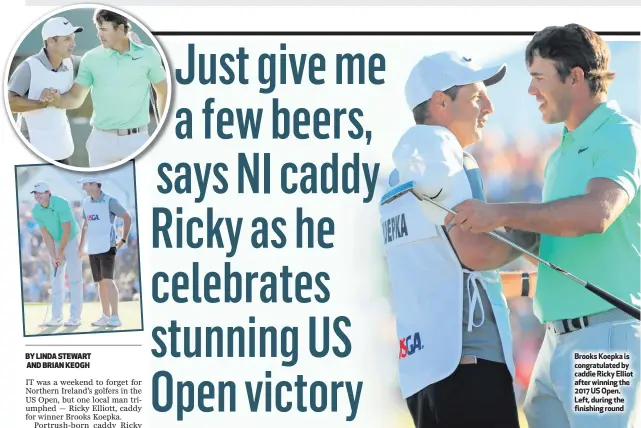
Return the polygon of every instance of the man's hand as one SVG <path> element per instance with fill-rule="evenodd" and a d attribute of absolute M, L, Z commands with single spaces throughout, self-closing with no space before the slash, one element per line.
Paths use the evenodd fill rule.
<path fill-rule="evenodd" d="M 85 256 L 85 252 L 84 252 L 83 248 L 79 248 L 77 252 L 77 257 L 80 259 L 84 257 Z"/>
<path fill-rule="evenodd" d="M 503 226 L 503 222 L 499 204 L 489 204 L 479 200 L 471 199 L 462 202 L 452 208 L 457 214 L 448 214 L 445 219 L 445 224 L 448 225 L 452 222 L 460 227 L 462 230 L 477 233 L 489 232 Z"/>
<path fill-rule="evenodd" d="M 55 258 L 57 262 L 58 266 L 62 264 L 65 258 L 64 259 L 64 255 L 62 251 L 59 251 Z"/>
<path fill-rule="evenodd" d="M 59 103 L 60 98 L 60 94 L 59 90 L 51 88 L 45 88 L 41 93 L 40 97 L 40 101 L 46 103 L 50 105 L 55 105 Z"/>
<path fill-rule="evenodd" d="M 123 240 L 122 239 L 118 241 L 116 245 L 116 250 L 119 250 L 124 244 Z"/>

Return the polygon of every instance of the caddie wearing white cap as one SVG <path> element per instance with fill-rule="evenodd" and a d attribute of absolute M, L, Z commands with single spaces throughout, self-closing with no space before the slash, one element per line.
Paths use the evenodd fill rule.
<path fill-rule="evenodd" d="M 83 27 L 74 26 L 65 17 L 53 17 L 44 23 L 41 33 L 44 46 L 38 53 L 29 57 L 18 66 L 11 77 L 8 86 L 8 98 L 11 111 L 19 114 L 19 121 L 22 133 L 37 152 L 53 161 L 69 165 L 69 157 L 74 153 L 74 144 L 69 123 L 66 114 L 66 110 L 52 106 L 49 101 L 41 101 L 41 93 L 46 88 L 52 88 L 58 93 L 66 92 L 71 88 L 80 64 L 80 57 L 72 55 L 75 45 L 75 34 L 83 31 Z"/>
<path fill-rule="evenodd" d="M 118 312 L 119 294 L 118 289 L 114 281 L 114 268 L 116 253 L 126 242 L 131 226 L 131 218 L 123 206 L 114 198 L 102 190 L 103 179 L 95 177 L 87 177 L 78 181 L 86 192 L 88 196 L 83 200 L 83 216 L 84 220 L 81 230 L 79 256 L 84 255 L 84 247 L 86 242 L 93 279 L 99 285 L 99 294 L 103 312 L 100 318 L 91 324 L 95 326 L 118 327 L 122 324 Z M 122 217 L 124 225 L 121 239 L 117 239 L 115 225 L 116 217 Z"/>
<path fill-rule="evenodd" d="M 519 428 L 518 414 L 513 385 L 514 367 L 508 309 L 497 269 L 521 256 L 515 250 L 490 236 L 474 234 L 443 226 L 446 212 L 407 193 L 394 201 L 380 207 L 386 257 L 393 289 L 399 346 L 399 379 L 402 392 L 417 428 L 490 427 Z M 416 122 L 403 136 L 393 152 L 395 167 L 392 178 L 400 183 L 413 180 L 420 192 L 434 198 L 447 207 L 471 197 L 484 199 L 482 177 L 476 161 L 464 149 L 480 140 L 485 121 L 494 110 L 485 87 L 498 83 L 506 73 L 506 65 L 483 68 L 477 66 L 471 58 L 452 52 L 443 52 L 421 59 L 411 72 L 406 85 L 406 100 Z M 537 236 L 519 232 L 509 236 L 529 250 L 536 246 Z"/>
<path fill-rule="evenodd" d="M 38 225 L 51 259 L 52 277 L 51 284 L 52 318 L 44 324 L 50 326 L 80 326 L 83 300 L 82 263 L 77 254 L 79 246 L 79 229 L 69 202 L 64 198 L 52 195 L 49 185 L 44 182 L 36 182 L 31 192 L 37 204 L 33 207 L 33 217 Z M 64 283 L 67 274 L 71 301 L 70 318 L 64 323 L 62 311 L 64 292 Z"/>

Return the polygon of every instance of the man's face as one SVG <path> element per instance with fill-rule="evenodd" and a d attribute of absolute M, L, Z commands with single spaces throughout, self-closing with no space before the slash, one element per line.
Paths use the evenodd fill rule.
<path fill-rule="evenodd" d="M 59 36 L 55 38 L 49 38 L 47 41 L 47 52 L 57 55 L 63 58 L 69 58 L 75 48 L 75 33 L 68 36 Z"/>
<path fill-rule="evenodd" d="M 50 200 L 50 193 L 48 192 L 34 192 L 33 194 L 36 202 L 41 205 L 47 205 Z"/>
<path fill-rule="evenodd" d="M 116 29 L 111 22 L 104 21 L 96 24 L 97 31 L 97 35 L 101 43 L 104 48 L 109 48 L 113 49 L 117 44 L 117 42 L 125 36 L 123 25 L 119 25 Z"/>
<path fill-rule="evenodd" d="M 552 124 L 563 122 L 568 118 L 570 108 L 573 102 L 572 79 L 568 77 L 565 82 L 562 81 L 555 66 L 555 61 L 535 56 L 532 63 L 527 69 L 532 77 L 530 85 L 528 89 L 529 94 L 535 96 L 542 114 L 542 118 L 545 123 Z"/>
<path fill-rule="evenodd" d="M 448 128 L 457 138 L 462 146 L 465 147 L 480 141 L 482 137 L 482 130 L 489 114 L 493 113 L 493 106 L 487 94 L 485 85 L 481 82 L 467 85 L 459 89 L 454 101 L 449 104 L 447 113 L 449 125 Z"/>
<path fill-rule="evenodd" d="M 94 192 L 97 188 L 97 187 L 96 183 L 85 183 L 82 185 L 82 189 L 86 191 L 88 193 Z"/>

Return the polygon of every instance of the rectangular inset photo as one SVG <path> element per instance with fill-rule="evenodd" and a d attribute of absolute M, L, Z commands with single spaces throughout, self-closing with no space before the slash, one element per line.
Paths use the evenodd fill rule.
<path fill-rule="evenodd" d="M 18 218 L 24 336 L 32 336 L 135 331 L 143 331 L 137 217 L 137 203 L 134 160 L 117 168 L 97 173 L 80 173 L 59 168 L 49 164 L 19 165 L 15 168 L 17 189 Z"/>

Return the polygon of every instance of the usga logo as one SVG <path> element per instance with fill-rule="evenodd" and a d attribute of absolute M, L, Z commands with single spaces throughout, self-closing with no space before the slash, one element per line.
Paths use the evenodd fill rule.
<path fill-rule="evenodd" d="M 98 214 L 92 214 L 87 216 L 88 220 L 91 221 L 99 220 L 99 218 Z"/>
<path fill-rule="evenodd" d="M 420 334 L 417 332 L 412 335 L 400 339 L 400 344 L 399 359 L 403 359 L 413 354 L 417 351 L 421 351 L 424 347 L 421 342 Z"/>

